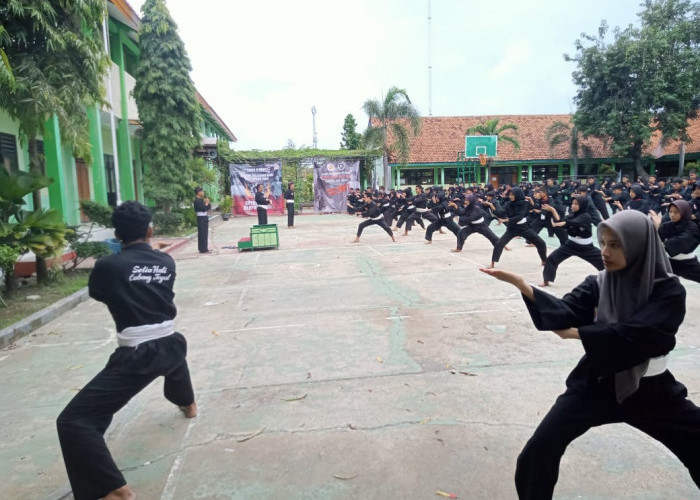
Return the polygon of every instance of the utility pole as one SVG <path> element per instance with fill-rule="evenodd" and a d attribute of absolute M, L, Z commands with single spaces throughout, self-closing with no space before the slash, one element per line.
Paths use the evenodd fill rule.
<path fill-rule="evenodd" d="M 313 140 L 312 144 L 313 149 L 318 149 L 317 137 L 315 116 L 317 111 L 315 106 L 312 106 L 311 108 L 313 124 Z"/>

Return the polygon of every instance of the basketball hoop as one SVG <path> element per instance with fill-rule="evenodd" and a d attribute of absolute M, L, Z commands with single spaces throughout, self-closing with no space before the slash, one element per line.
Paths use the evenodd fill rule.
<path fill-rule="evenodd" d="M 483 154 L 479 154 L 479 162 L 481 166 L 486 166 L 488 162 L 488 158 L 485 154 L 481 153 Z"/>

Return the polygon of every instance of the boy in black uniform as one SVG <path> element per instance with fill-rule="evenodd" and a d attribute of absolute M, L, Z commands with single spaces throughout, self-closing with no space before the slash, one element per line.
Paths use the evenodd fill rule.
<path fill-rule="evenodd" d="M 367 226 L 375 224 L 380 226 L 391 237 L 392 241 L 396 241 L 391 228 L 384 220 L 384 216 L 377 204 L 372 199 L 370 192 L 365 192 L 364 195 L 363 202 L 364 202 L 362 215 L 369 220 L 361 222 L 358 226 L 356 238 L 351 243 L 359 243 L 362 232 Z"/>
<path fill-rule="evenodd" d="M 288 228 L 294 228 L 294 205 L 295 201 L 294 194 L 294 190 L 295 186 L 293 182 L 288 182 L 288 190 L 284 194 L 285 202 L 285 206 L 287 211 L 288 217 Z"/>
<path fill-rule="evenodd" d="M 209 198 L 205 198 L 203 189 L 200 187 L 196 187 L 195 190 L 194 210 L 196 214 L 198 235 L 198 249 L 200 253 L 208 253 L 208 230 L 209 220 L 207 211 L 211 210 L 211 206 Z"/>
<path fill-rule="evenodd" d="M 122 252 L 97 260 L 89 279 L 88 289 L 91 297 L 106 304 L 116 324 L 118 347 L 105 366 L 71 401 L 57 419 L 58 435 L 69 480 L 76 500 L 113 499 L 134 499 L 135 495 L 113 460 L 104 440 L 104 435 L 115 413 L 127 404 L 130 399 L 160 376 L 165 376 L 164 397 L 181 409 L 187 418 L 196 417 L 197 409 L 186 358 L 187 342 L 181 334 L 174 331 L 173 322 L 176 315 L 173 288 L 175 277 L 175 263 L 169 255 L 152 249 L 148 242 L 152 234 L 150 210 L 136 201 L 127 201 L 115 209 L 112 218 L 116 237 L 122 241 Z"/>

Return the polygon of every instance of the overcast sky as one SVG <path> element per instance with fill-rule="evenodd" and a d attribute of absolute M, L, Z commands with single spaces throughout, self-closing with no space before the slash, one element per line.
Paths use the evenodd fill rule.
<path fill-rule="evenodd" d="M 344 118 L 349 113 L 354 115 L 361 133 L 368 122 L 361 105 L 368 99 L 380 99 L 390 86 L 404 88 L 422 115 L 445 116 L 570 113 L 575 89 L 570 80 L 575 64 L 564 62 L 563 53 L 574 54 L 574 43 L 582 32 L 595 34 L 603 18 L 613 27 L 637 23 L 641 0 L 431 0 L 432 46 L 429 59 L 428 0 L 197 0 L 166 0 L 167 6 L 180 31 L 193 67 L 192 78 L 197 88 L 238 138 L 235 150 L 282 149 L 290 139 L 297 147 L 313 145 L 312 105 L 317 108 L 316 125 L 319 149 L 338 149 Z M 428 60 L 432 62 L 432 100 L 429 96 Z M 138 13 L 145 0 L 129 0 Z"/>

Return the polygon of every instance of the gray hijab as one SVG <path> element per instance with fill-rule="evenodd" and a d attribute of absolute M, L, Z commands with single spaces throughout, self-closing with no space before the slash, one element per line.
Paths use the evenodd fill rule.
<path fill-rule="evenodd" d="M 625 255 L 627 264 L 624 269 L 613 272 L 601 271 L 598 276 L 599 294 L 596 322 L 603 323 L 613 323 L 630 318 L 648 302 L 655 283 L 661 280 L 673 278 L 671 266 L 662 243 L 650 219 L 639 211 L 620 211 L 597 226 L 599 234 L 605 227 L 615 233 L 621 241 Z M 617 401 L 621 403 L 638 389 L 640 380 L 648 368 L 649 359 L 642 363 L 623 372 L 615 373 L 615 385 Z"/>

